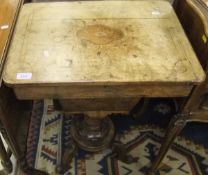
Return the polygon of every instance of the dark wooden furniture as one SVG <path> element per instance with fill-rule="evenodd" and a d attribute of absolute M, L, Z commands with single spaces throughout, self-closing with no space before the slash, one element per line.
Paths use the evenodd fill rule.
<path fill-rule="evenodd" d="M 194 49 L 203 68 L 207 75 L 208 71 L 208 58 L 207 60 L 208 52 L 208 8 L 204 1 L 200 0 L 176 0 L 174 4 L 175 10 Z M 150 174 L 155 172 L 165 155 L 175 138 L 186 125 L 189 122 L 208 122 L 208 100 L 207 96 L 208 90 L 208 75 L 206 77 L 206 81 L 194 87 L 189 97 L 184 100 L 179 110 L 177 115 L 173 118 L 168 127 L 166 133 L 166 135 L 158 156 L 153 164 Z"/>
<path fill-rule="evenodd" d="M 10 114 L 9 110 L 10 112 L 9 106 L 10 108 L 11 103 L 15 102 L 15 96 L 14 96 L 12 91 L 5 87 L 2 83 L 2 73 L 6 55 L 9 44 L 10 39 L 12 35 L 13 29 L 16 21 L 20 6 L 21 6 L 22 2 L 21 0 L 2 0 L 0 4 L 0 130 L 4 138 L 9 146 L 9 150 L 6 150 L 1 139 L 0 140 L 0 154 L 1 162 L 4 168 L 6 168 L 0 173 L 6 174 L 10 173 L 12 170 L 12 164 L 10 158 L 11 155 L 10 150 L 12 150 L 12 151 L 16 157 L 20 156 L 20 152 L 18 146 L 17 141 L 15 138 L 15 132 L 16 128 L 12 122 L 13 120 L 15 124 L 15 121 L 11 117 L 12 111 Z M 13 113 L 14 115 L 14 110 Z"/>
<path fill-rule="evenodd" d="M 14 94 L 12 89 L 6 87 L 2 81 L 2 74 L 4 66 L 6 60 L 7 52 L 9 47 L 13 32 L 18 16 L 19 12 L 24 1 L 22 0 L 1 0 L 0 5 L 0 131 L 4 138 L 8 146 L 8 150 L 6 150 L 3 144 L 2 140 L 0 140 L 0 157 L 2 165 L 5 169 L 0 173 L 3 174 L 9 174 L 12 170 L 12 166 L 10 158 L 12 152 L 15 157 L 17 161 L 18 167 L 21 161 L 21 167 L 27 168 L 24 156 L 25 155 L 27 132 L 29 124 L 30 110 L 30 102 L 23 101 L 17 100 Z"/>

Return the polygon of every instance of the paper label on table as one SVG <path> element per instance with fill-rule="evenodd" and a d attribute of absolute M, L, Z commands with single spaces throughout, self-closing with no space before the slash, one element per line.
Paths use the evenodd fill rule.
<path fill-rule="evenodd" d="M 16 79 L 23 80 L 31 79 L 32 77 L 32 73 L 17 73 L 16 75 Z"/>
<path fill-rule="evenodd" d="M 156 10 L 154 10 L 153 12 L 152 10 L 152 15 L 160 15 L 160 11 Z"/>
<path fill-rule="evenodd" d="M 9 25 L 2 25 L 1 28 L 2 30 L 10 28 L 9 27 Z"/>

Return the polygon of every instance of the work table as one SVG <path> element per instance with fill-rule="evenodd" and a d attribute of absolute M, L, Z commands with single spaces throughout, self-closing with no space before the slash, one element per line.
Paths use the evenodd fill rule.
<path fill-rule="evenodd" d="M 50 98 L 59 101 L 64 112 L 68 112 L 74 117 L 71 132 L 73 138 L 79 147 L 87 151 L 96 152 L 102 150 L 111 145 L 115 132 L 113 124 L 108 116 L 113 113 L 119 114 L 123 113 L 128 114 L 137 106 L 141 98 L 148 97 L 188 97 L 196 86 L 204 81 L 205 75 L 199 62 L 170 3 L 163 1 L 148 0 L 150 1 L 89 1 L 69 2 L 35 3 L 26 4 L 22 7 L 7 56 L 7 61 L 5 65 L 3 79 L 5 84 L 13 89 L 17 98 L 29 100 Z"/>
<path fill-rule="evenodd" d="M 22 8 L 7 59 L 7 63 L 4 74 L 4 80 L 7 85 L 12 86 L 36 84 L 43 85 L 48 85 L 60 83 L 66 85 L 86 84 L 91 85 L 98 84 L 113 84 L 111 85 L 130 83 L 134 84 L 155 83 L 192 83 L 197 84 L 204 80 L 204 74 L 177 18 L 172 8 L 168 2 L 162 1 L 129 1 L 125 2 L 111 1 L 89 2 L 74 2 L 42 3 L 27 4 Z"/>

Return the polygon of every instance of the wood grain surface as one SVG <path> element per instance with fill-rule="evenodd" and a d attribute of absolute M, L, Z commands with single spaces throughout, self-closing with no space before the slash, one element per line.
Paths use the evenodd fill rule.
<path fill-rule="evenodd" d="M 208 0 L 202 0 L 207 6 L 208 6 Z"/>
<path fill-rule="evenodd" d="M 17 14 L 19 10 L 22 0 L 0 0 L 0 83 L 1 85 L 1 81 L 3 66 L 6 54 L 8 44 L 13 30 L 14 24 L 16 20 Z"/>
<path fill-rule="evenodd" d="M 14 35 L 13 41 L 9 53 L 7 63 L 5 67 L 4 80 L 7 85 L 15 86 L 20 84 L 25 85 L 33 84 L 46 85 L 53 85 L 59 83 L 68 84 L 99 84 L 140 83 L 165 82 L 180 83 L 189 82 L 193 84 L 199 83 L 204 80 L 204 74 L 200 65 L 186 37 L 170 4 L 165 1 L 100 1 L 88 2 L 73 2 L 43 3 L 25 4 L 21 11 Z M 21 77 L 17 79 L 17 73 L 26 73 Z"/>

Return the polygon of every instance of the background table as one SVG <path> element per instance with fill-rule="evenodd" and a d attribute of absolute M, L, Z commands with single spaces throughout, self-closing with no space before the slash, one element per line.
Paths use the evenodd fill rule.
<path fill-rule="evenodd" d="M 12 163 L 10 159 L 11 155 L 11 150 L 15 157 L 18 159 L 20 154 L 20 149 L 18 144 L 17 133 L 17 119 L 15 115 L 13 114 L 18 115 L 19 113 L 17 110 L 14 112 L 13 104 L 14 105 L 18 106 L 16 102 L 15 97 L 12 92 L 12 91 L 5 87 L 2 82 L 2 74 L 6 56 L 9 44 L 13 31 L 18 14 L 21 5 L 23 1 L 21 0 L 1 0 L 0 5 L 0 131 L 8 146 L 8 149 L 6 150 L 3 143 L 1 139 L 2 137 L 0 139 L 0 155 L 1 163 L 4 169 L 0 171 L 0 174 L 8 174 L 12 172 L 13 167 Z"/>

